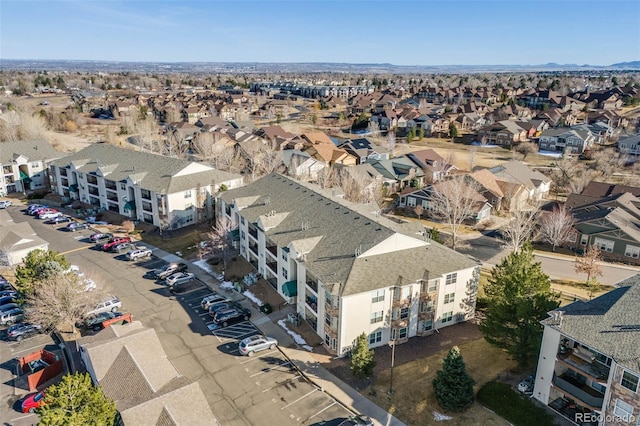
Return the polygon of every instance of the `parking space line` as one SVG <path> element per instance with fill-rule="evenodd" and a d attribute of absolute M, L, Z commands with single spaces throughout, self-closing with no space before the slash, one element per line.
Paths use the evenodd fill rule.
<path fill-rule="evenodd" d="M 70 250 L 60 253 L 58 254 L 63 256 L 65 255 L 83 250 L 86 250 L 92 247 L 93 246 L 84 246 L 82 247 Z"/>
<path fill-rule="evenodd" d="M 250 358 L 246 361 L 241 362 L 240 364 L 245 364 L 254 360 L 262 358 L 262 357 L 279 351 L 275 350 L 263 354 L 258 357 L 254 357 Z"/>
<path fill-rule="evenodd" d="M 279 383 L 275 386 L 273 386 L 269 388 L 262 391 L 262 393 L 265 393 L 277 388 L 283 385 L 293 381 L 297 379 L 301 379 L 303 378 L 297 375 L 296 375 L 291 378 L 283 382 Z"/>
<path fill-rule="evenodd" d="M 197 313 L 197 309 L 194 309 L 194 310 L 198 315 L 199 316 L 204 316 L 210 314 L 208 313 L 210 312 L 206 311 L 202 313 Z"/>
<path fill-rule="evenodd" d="M 290 403 L 281 408 L 281 410 L 285 409 L 310 395 L 318 390 L 314 388 L 314 389 L 301 397 Z"/>
<path fill-rule="evenodd" d="M 12 354 L 13 353 L 20 353 L 28 351 L 32 351 L 37 348 L 46 346 L 48 343 L 38 345 L 24 349 L 23 349 L 16 351 L 15 352 L 13 348 L 19 347 L 20 343 L 19 341 L 18 344 L 14 346 L 10 346 Z"/>
<path fill-rule="evenodd" d="M 23 416 L 17 417 L 13 419 L 9 420 L 10 421 L 6 424 L 11 424 L 19 420 L 20 420 L 37 415 L 33 413 L 30 413 Z"/>
<path fill-rule="evenodd" d="M 190 297 L 192 298 L 187 299 L 183 297 L 181 300 L 186 303 L 189 303 L 195 300 L 204 298 L 205 295 L 199 295 L 201 296 Z M 211 292 L 207 292 L 207 294 L 209 293 Z M 200 305 L 200 303 L 197 304 Z"/>
<path fill-rule="evenodd" d="M 306 419 L 307 420 L 309 420 L 319 415 L 323 412 L 335 405 L 338 403 L 334 400 L 333 401 L 329 406 L 328 406 L 317 412 L 311 416 Z"/>
<path fill-rule="evenodd" d="M 292 365 L 290 361 L 286 361 L 286 362 L 277 365 L 277 366 L 265 369 L 264 369 L 259 372 L 249 376 L 250 377 L 252 378 L 259 375 L 264 374 L 268 372 L 273 371 L 280 367 L 288 365 Z"/>

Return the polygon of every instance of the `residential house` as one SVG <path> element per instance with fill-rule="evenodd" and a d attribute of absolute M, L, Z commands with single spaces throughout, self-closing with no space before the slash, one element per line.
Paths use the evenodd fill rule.
<path fill-rule="evenodd" d="M 414 151 L 404 155 L 423 171 L 426 183 L 433 183 L 439 181 L 450 173 L 455 167 L 454 165 L 450 164 L 433 149 L 428 149 L 424 150 Z"/>
<path fill-rule="evenodd" d="M 640 197 L 640 188 L 626 185 L 614 184 L 604 182 L 590 181 L 581 193 L 581 195 L 596 198 L 603 198 L 612 195 L 620 194 L 626 192 L 627 192 Z"/>
<path fill-rule="evenodd" d="M 389 159 L 389 153 L 386 149 L 373 145 L 367 138 L 360 138 L 356 139 L 351 139 L 339 144 L 338 147 L 344 149 L 352 156 L 356 158 L 356 164 L 360 164 L 372 160 L 385 160 Z"/>
<path fill-rule="evenodd" d="M 514 122 L 509 120 L 503 120 L 486 126 L 477 131 L 477 140 L 484 145 L 497 145 L 511 147 L 516 144 L 527 140 L 527 131 Z"/>
<path fill-rule="evenodd" d="M 628 136 L 621 137 L 618 141 L 617 146 L 618 144 L 618 150 L 622 153 L 629 155 L 637 156 L 640 155 L 640 133 Z"/>
<path fill-rule="evenodd" d="M 278 126 L 266 126 L 268 127 L 263 127 L 256 130 L 255 134 L 260 137 L 270 142 L 271 146 L 277 146 L 283 149 L 283 145 L 295 138 L 295 134 L 285 131 L 282 127 Z"/>
<path fill-rule="evenodd" d="M 544 330 L 532 397 L 549 407 L 575 424 L 590 425 L 636 426 L 640 417 L 640 329 L 640 312 L 637 308 L 640 303 L 640 275 L 636 274 L 616 284 L 615 289 L 590 301 L 577 301 L 550 312 L 550 317 L 542 321 Z"/>
<path fill-rule="evenodd" d="M 314 158 L 306 152 L 293 149 L 288 149 L 280 151 L 281 160 L 288 174 L 300 180 L 313 182 L 317 180 L 318 176 L 318 173 L 326 167 L 325 163 Z"/>
<path fill-rule="evenodd" d="M 494 174 L 499 184 L 503 181 L 515 184 L 521 184 L 526 190 L 526 200 L 536 202 L 548 197 L 551 184 L 551 179 L 540 172 L 531 169 L 521 161 L 513 160 L 488 170 Z M 503 194 L 507 197 L 515 195 L 511 190 L 507 191 L 502 187 Z"/>
<path fill-rule="evenodd" d="M 356 157 L 348 153 L 345 149 L 337 147 L 333 140 L 323 132 L 314 132 L 310 133 L 303 133 L 300 137 L 306 147 L 305 151 L 309 153 L 314 158 L 325 163 L 327 166 L 331 166 L 335 164 L 348 165 L 354 165 L 358 162 Z"/>
<path fill-rule="evenodd" d="M 37 235 L 28 222 L 14 222 L 9 213 L 5 210 L 0 210 L 0 265 L 13 266 L 21 264 L 30 251 L 38 249 L 48 251 L 48 243 Z"/>
<path fill-rule="evenodd" d="M 242 176 L 220 171 L 203 164 L 170 157 L 125 149 L 106 144 L 94 144 L 51 163 L 50 172 L 52 190 L 67 200 L 78 200 L 96 207 L 112 211 L 125 216 L 159 226 L 175 229 L 212 217 L 212 206 L 214 194 L 222 188 L 235 188 L 241 186 L 243 182 Z"/>
<path fill-rule="evenodd" d="M 565 128 L 556 128 L 544 130 L 539 137 L 538 142 L 540 150 L 565 152 L 575 154 L 581 154 L 586 150 L 590 149 L 596 142 L 598 138 L 588 129 L 580 126 L 576 126 L 569 129 Z"/>
<path fill-rule="evenodd" d="M 478 187 L 478 191 L 487 201 L 496 212 L 502 209 L 502 202 L 504 195 L 502 189 L 498 183 L 496 176 L 487 169 L 481 169 L 468 174 L 466 178 L 474 182 L 474 185 Z"/>
<path fill-rule="evenodd" d="M 370 347 L 384 346 L 390 342 L 401 343 L 473 317 L 480 266 L 468 257 L 422 237 L 416 237 L 417 227 L 398 224 L 377 215 L 370 204 L 355 205 L 333 195 L 328 191 L 273 173 L 255 181 L 245 187 L 221 193 L 216 203 L 218 215 L 239 231 L 239 251 L 281 295 L 295 305 L 297 312 L 323 340 L 326 348 L 330 353 L 341 356 L 350 351 L 357 336 L 366 332 Z"/>
<path fill-rule="evenodd" d="M 2 168 L 0 175 L 0 196 L 5 196 L 14 193 L 25 193 L 37 190 L 45 190 L 49 188 L 48 171 L 48 166 L 52 161 L 65 155 L 65 154 L 56 150 L 47 142 L 43 140 L 20 140 L 18 141 L 5 141 L 0 143 L 0 164 Z"/>
<path fill-rule="evenodd" d="M 167 356 L 153 328 L 145 328 L 138 320 L 124 324 L 113 324 L 94 335 L 81 338 L 76 343 L 82 361 L 96 386 L 100 386 L 105 395 L 115 402 L 121 421 L 125 425 L 218 425 L 207 400 L 198 383 L 193 383 L 179 372 Z"/>
<path fill-rule="evenodd" d="M 396 182 L 393 188 L 396 191 L 400 191 L 408 187 L 415 188 L 421 188 L 425 183 L 425 174 L 422 169 L 415 164 L 412 160 L 405 156 L 393 158 L 388 160 L 373 160 L 368 162 L 374 170 L 377 170 L 383 178 L 392 179 Z"/>

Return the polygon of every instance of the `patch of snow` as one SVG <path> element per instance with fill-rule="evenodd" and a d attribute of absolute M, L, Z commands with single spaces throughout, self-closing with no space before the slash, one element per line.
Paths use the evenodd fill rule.
<path fill-rule="evenodd" d="M 537 152 L 539 153 L 538 154 L 550 157 L 557 158 L 561 158 L 563 154 L 562 152 L 552 151 L 541 150 Z"/>
<path fill-rule="evenodd" d="M 452 417 L 434 411 L 433 413 L 433 417 L 435 421 L 447 421 L 452 419 Z"/>
<path fill-rule="evenodd" d="M 264 304 L 262 301 L 251 292 L 248 290 L 243 293 L 247 298 L 248 298 L 253 301 L 256 305 L 261 306 L 265 305 Z"/>
<path fill-rule="evenodd" d="M 192 262 L 194 265 L 202 269 L 210 275 L 211 275 L 217 279 L 217 280 L 221 281 L 223 280 L 223 276 L 213 270 L 206 260 L 200 260 Z"/>
<path fill-rule="evenodd" d="M 221 283 L 220 286 L 221 289 L 233 289 L 234 287 L 233 283 L 229 281 L 225 281 Z"/>
<path fill-rule="evenodd" d="M 308 351 L 310 352 L 314 351 L 312 347 L 306 344 L 306 342 L 302 336 L 288 329 L 286 325 L 286 320 L 283 319 L 278 321 L 278 325 L 279 325 L 290 335 L 291 335 L 295 342 L 295 343 L 299 345 Z"/>
<path fill-rule="evenodd" d="M 491 144 L 482 144 L 479 142 L 475 141 L 470 144 L 473 146 L 484 148 L 495 148 L 500 147 L 499 145 Z"/>

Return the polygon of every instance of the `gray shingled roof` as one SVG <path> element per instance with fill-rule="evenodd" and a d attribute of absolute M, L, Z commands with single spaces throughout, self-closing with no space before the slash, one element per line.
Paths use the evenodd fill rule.
<path fill-rule="evenodd" d="M 64 156 L 66 154 L 56 150 L 46 140 L 36 139 L 38 140 L 0 141 L 0 163 L 5 164 L 10 164 L 17 156 L 22 155 L 26 157 L 30 161 L 47 161 L 56 159 Z"/>
<path fill-rule="evenodd" d="M 101 169 L 104 173 L 109 172 L 104 178 L 115 181 L 125 180 L 130 176 L 135 176 L 135 180 L 140 180 L 140 186 L 145 189 L 164 194 L 173 193 L 195 188 L 200 185 L 218 184 L 241 177 L 238 175 L 217 170 L 203 164 L 175 158 L 120 148 L 106 144 L 93 144 L 75 153 L 51 163 L 63 168 L 73 162 L 78 169 L 85 173 L 94 173 Z M 194 172 L 190 172 L 187 168 L 195 169 Z M 177 176 L 181 172 L 186 174 Z"/>
<path fill-rule="evenodd" d="M 342 288 L 343 295 L 360 291 L 363 285 L 377 288 L 387 280 L 374 279 L 365 284 L 359 282 L 358 271 L 354 266 L 356 252 L 363 253 L 392 236 L 397 232 L 416 238 L 417 227 L 406 228 L 381 217 L 375 217 L 372 211 L 375 207 L 367 205 L 347 206 L 345 201 L 321 194 L 321 190 L 278 174 L 272 173 L 244 187 L 224 192 L 220 197 L 227 203 L 246 197 L 257 197 L 240 211 L 250 223 L 255 223 L 263 214 L 289 212 L 276 226 L 266 230 L 265 235 L 279 246 L 285 247 L 293 241 L 296 246 L 304 245 L 294 242 L 321 236 L 306 257 L 306 268 L 324 283 L 348 283 L 347 288 Z M 394 254 L 369 257 L 366 264 L 373 263 L 382 270 L 391 268 L 390 275 L 406 267 L 410 276 L 421 276 L 424 268 L 447 272 L 458 270 L 460 265 L 470 267 L 476 264 L 466 256 L 446 248 L 436 243 L 431 243 L 429 250 L 432 257 L 436 252 L 438 257 L 428 260 L 424 255 L 425 248 L 405 250 L 401 260 Z M 309 225 L 303 229 L 302 223 Z M 395 267 L 397 262 L 402 268 Z M 395 261 L 386 261 L 387 257 Z M 405 264 L 414 264 L 410 268 Z"/>
<path fill-rule="evenodd" d="M 588 302 L 578 301 L 557 310 L 564 312 L 561 326 L 552 318 L 545 319 L 543 323 L 613 359 L 622 366 L 640 374 L 640 311 L 638 307 L 640 303 L 640 273 L 618 283 L 618 288 Z"/>

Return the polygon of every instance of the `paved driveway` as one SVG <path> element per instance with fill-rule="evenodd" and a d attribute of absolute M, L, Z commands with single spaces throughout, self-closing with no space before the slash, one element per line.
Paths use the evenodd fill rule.
<path fill-rule="evenodd" d="M 146 326 L 154 328 L 170 360 L 183 375 L 199 383 L 218 421 L 224 425 L 306 425 L 349 416 L 349 412 L 326 394 L 303 378 L 279 350 L 265 352 L 250 358 L 241 357 L 237 351 L 238 339 L 256 332 L 257 328 L 249 321 L 223 329 L 209 330 L 211 319 L 199 306 L 201 298 L 210 291 L 202 284 L 178 295 L 171 294 L 165 286 L 155 281 L 149 272 L 165 263 L 155 256 L 136 262 L 125 261 L 121 256 L 95 250 L 93 245 L 87 242 L 92 229 L 70 233 L 59 230 L 36 219 L 22 214 L 16 206 L 8 210 L 16 222 L 29 221 L 38 235 L 48 241 L 51 249 L 64 253 L 69 262 L 76 265 L 107 292 L 118 296 L 122 302 L 121 312 L 129 312 Z M 202 282 L 214 287 L 213 278 L 191 265 L 189 270 L 201 278 Z M 253 309 L 246 300 L 240 302 Z"/>

